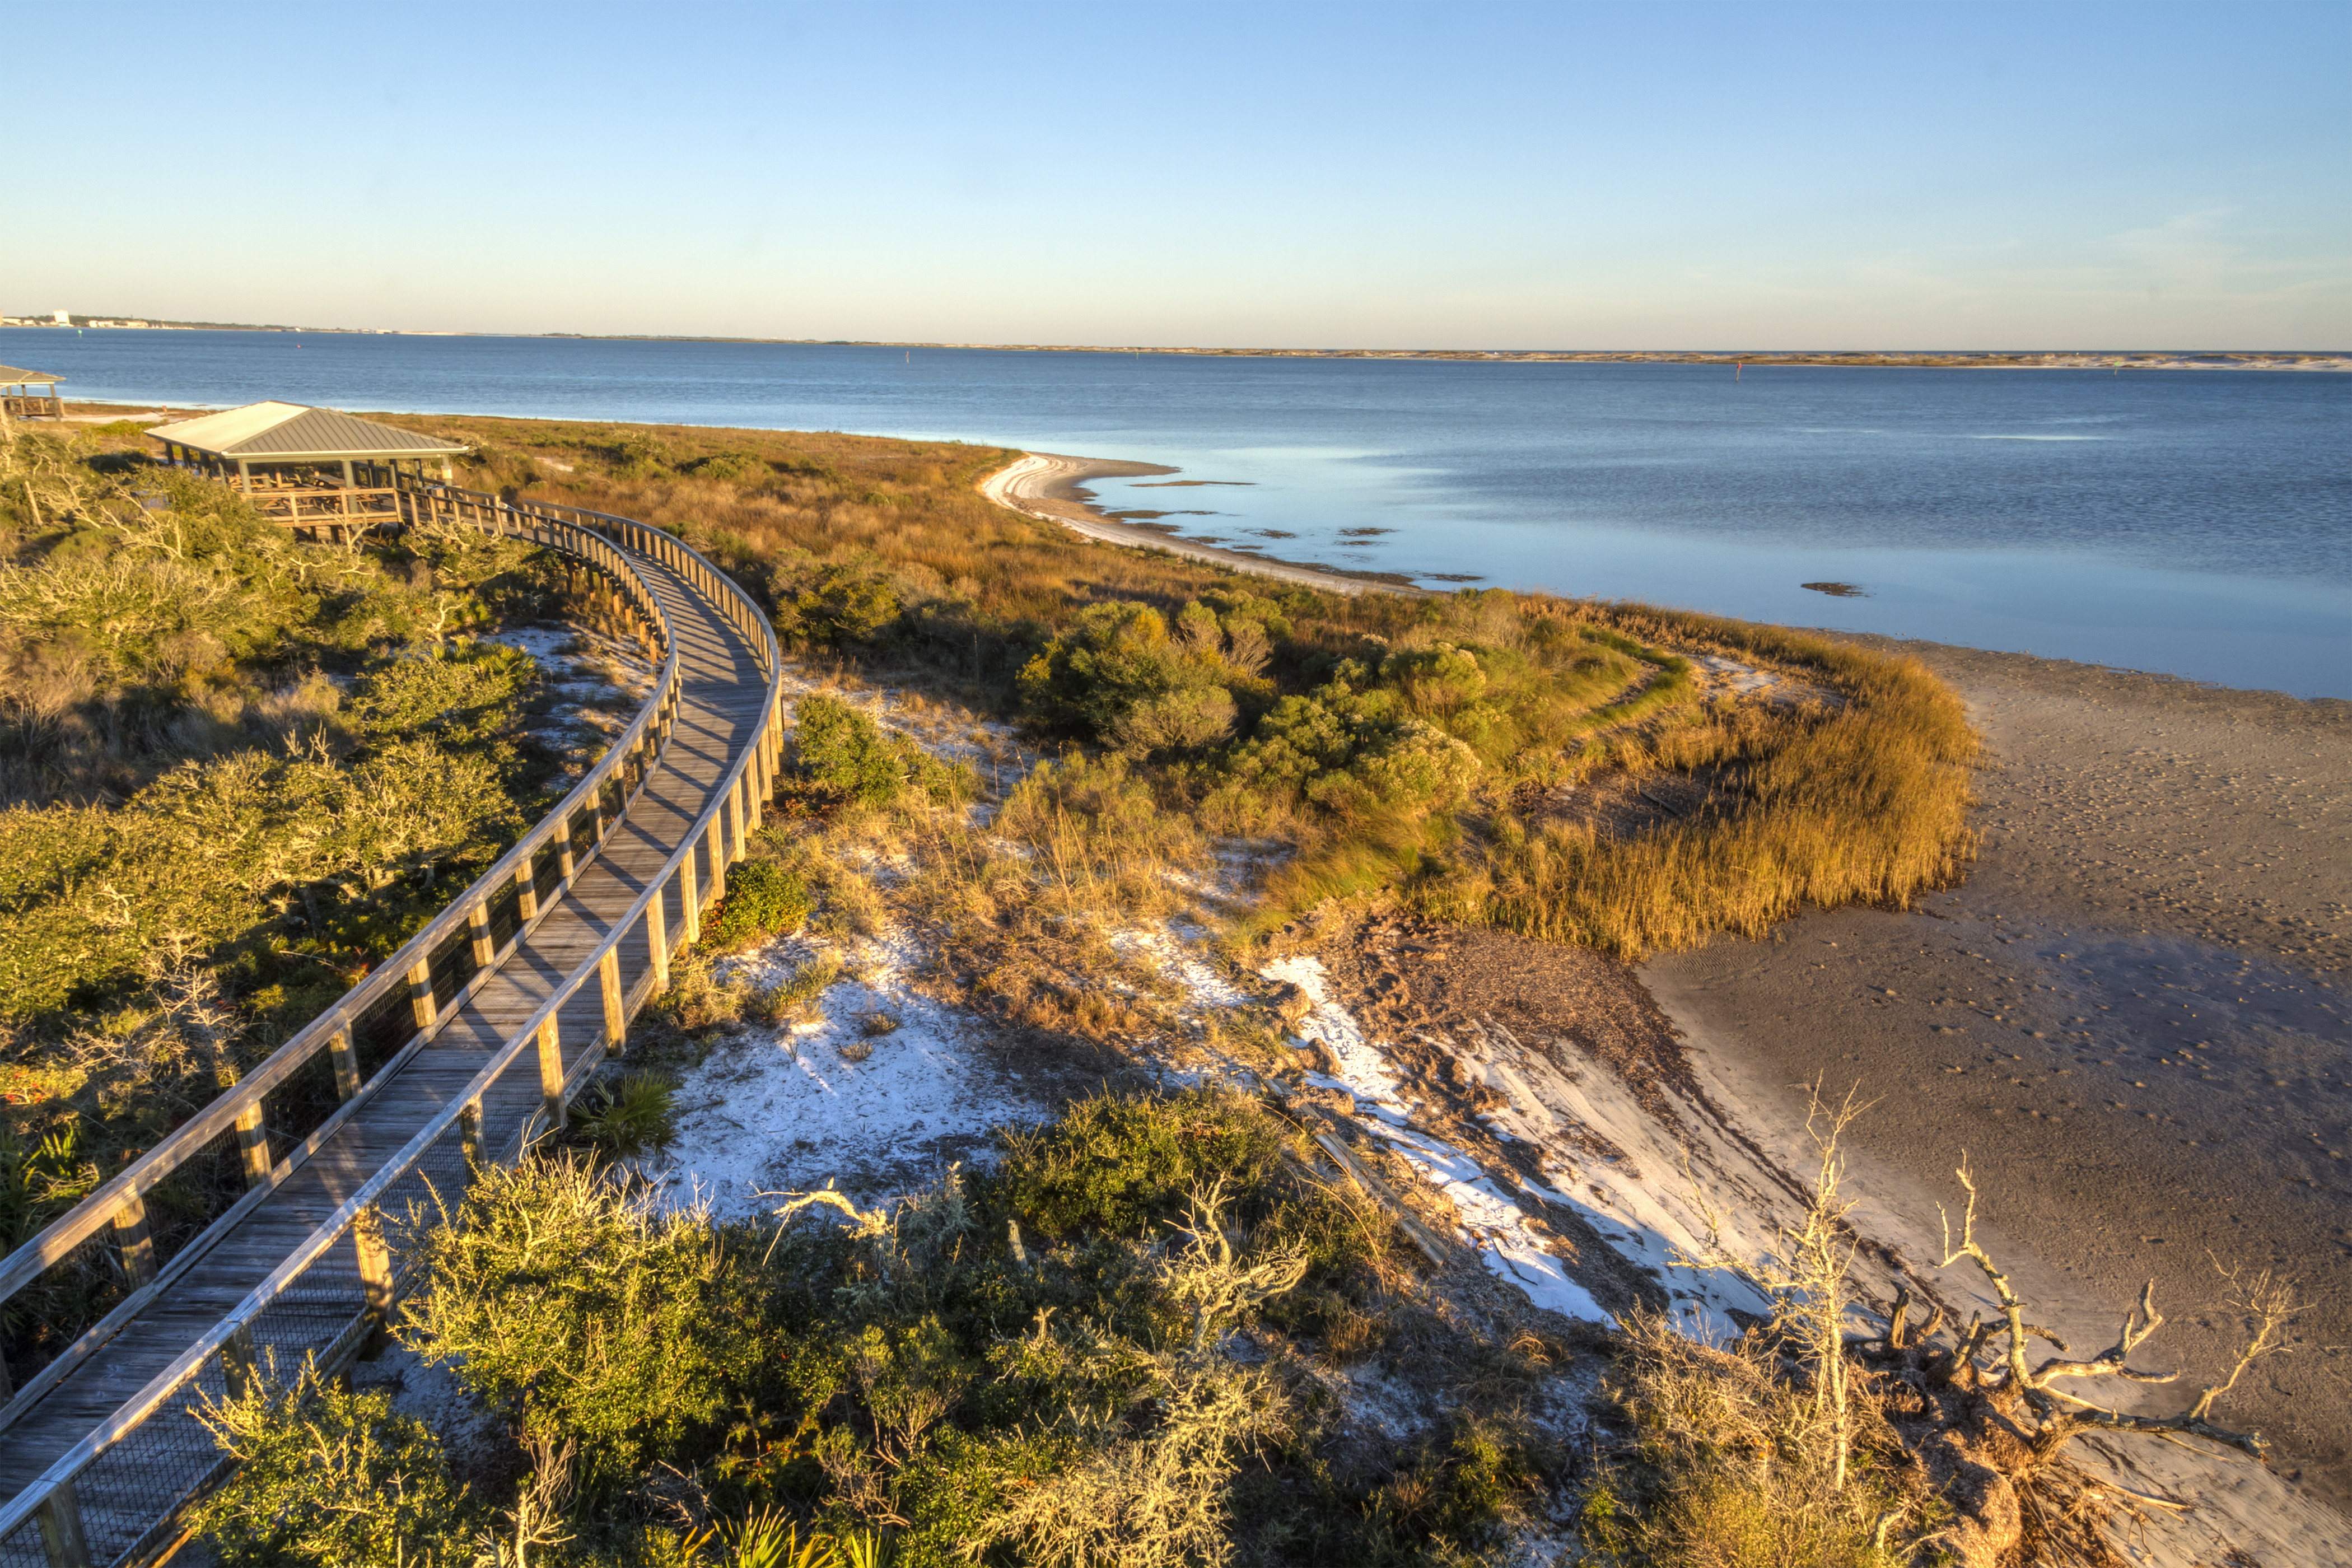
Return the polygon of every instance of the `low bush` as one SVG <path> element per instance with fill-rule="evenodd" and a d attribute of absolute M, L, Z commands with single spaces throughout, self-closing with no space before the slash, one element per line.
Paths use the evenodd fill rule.
<path fill-rule="evenodd" d="M 298 1564 L 398 1563 L 454 1565 L 471 1560 L 471 1508 L 464 1489 L 453 1480 L 438 1438 L 419 1421 L 393 1413 L 389 1391 L 353 1392 L 321 1377 L 306 1363 L 290 1384 L 276 1389 L 262 1381 L 196 1412 L 236 1469 L 192 1510 L 189 1525 L 207 1538 L 226 1568 L 286 1568 Z"/>
<path fill-rule="evenodd" d="M 776 936 L 795 934 L 806 924 L 813 905 L 804 879 L 769 860 L 749 858 L 729 870 L 725 893 L 717 909 L 706 919 L 702 942 L 712 952 L 738 952 Z"/>
<path fill-rule="evenodd" d="M 451 1365 L 462 1384 L 530 1435 L 578 1446 L 583 1487 L 600 1499 L 622 1491 L 654 1461 L 700 1463 L 720 1451 L 736 1405 L 773 1376 L 772 1291 L 760 1268 L 761 1238 L 679 1215 L 661 1216 L 583 1160 L 568 1157 L 483 1170 L 454 1210 L 434 1215 L 422 1238 L 424 1286 L 407 1308 L 403 1334 L 429 1362 Z"/>
<path fill-rule="evenodd" d="M 910 792 L 933 804 L 949 804 L 971 793 L 968 771 L 949 767 L 907 739 L 885 733 L 868 716 L 837 699 L 813 695 L 797 702 L 792 740 L 798 777 L 826 799 L 873 807 L 887 807 Z"/>
<path fill-rule="evenodd" d="M 1091 1231 L 1137 1237 L 1177 1218 L 1194 1194 L 1221 1183 L 1247 1193 L 1271 1189 L 1287 1142 L 1283 1129 L 1255 1101 L 1228 1090 L 1202 1087 L 1166 1097 L 1102 1094 L 1075 1102 L 1050 1126 L 1034 1131 L 1009 1131 L 1002 1135 L 1003 1158 L 982 1185 L 992 1203 L 1027 1218 L 1050 1237 L 1064 1237 Z"/>

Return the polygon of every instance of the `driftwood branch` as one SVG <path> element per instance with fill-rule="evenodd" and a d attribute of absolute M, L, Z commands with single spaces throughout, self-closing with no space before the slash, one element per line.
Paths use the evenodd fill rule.
<path fill-rule="evenodd" d="M 2231 1391 L 2257 1359 L 2284 1351 L 2284 1329 L 2305 1307 L 2294 1286 L 2266 1269 L 2249 1276 L 2235 1268 L 2219 1269 L 2231 1289 L 2230 1306 L 2251 1324 L 2251 1332 L 2224 1379 L 2204 1388 L 2189 1408 L 2168 1415 L 2130 1415 L 2053 1386 L 2058 1380 L 2110 1377 L 2145 1385 L 2176 1382 L 2179 1372 L 2149 1373 L 2126 1363 L 2166 1321 L 2153 1301 L 2154 1280 L 2147 1282 L 2126 1315 L 2114 1345 L 2088 1359 L 2070 1359 L 2063 1341 L 2023 1320 L 2024 1303 L 1973 1234 L 1978 1192 L 1965 1160 L 1956 1173 L 1968 1195 L 1958 1243 L 1953 1240 L 1948 1213 L 1944 1215 L 1945 1268 L 1965 1259 L 1974 1263 L 1994 1289 L 2006 1327 L 2005 1370 L 1993 1387 L 2020 1396 L 2039 1421 L 2031 1435 L 2034 1449 L 2047 1458 L 2083 1431 L 2100 1429 L 2198 1437 L 2263 1459 L 2266 1447 L 2258 1433 L 2241 1433 L 2214 1424 L 2209 1417 L 2217 1400 Z M 1955 1359 L 1955 1368 L 1972 1363 L 1980 1346 L 1994 1331 L 1992 1324 L 1975 1320 Z M 2026 1342 L 2038 1337 L 2062 1352 L 2029 1369 L 2025 1358 Z"/>

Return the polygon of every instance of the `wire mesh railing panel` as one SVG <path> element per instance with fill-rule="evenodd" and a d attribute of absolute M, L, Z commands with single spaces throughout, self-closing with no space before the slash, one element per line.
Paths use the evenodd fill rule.
<path fill-rule="evenodd" d="M 341 1107 L 341 1097 L 336 1085 L 333 1062 L 328 1053 L 320 1053 L 310 1059 L 262 1097 L 263 1122 L 272 1163 L 281 1162 Z"/>
<path fill-rule="evenodd" d="M 368 1008 L 352 1026 L 352 1039 L 363 1079 L 371 1078 L 415 1034 L 414 1004 L 404 992 L 382 996 Z"/>
<path fill-rule="evenodd" d="M 493 949 L 500 950 L 521 934 L 520 889 L 510 882 L 507 887 L 491 896 L 486 902 L 486 918 Z"/>
<path fill-rule="evenodd" d="M 461 926 L 451 931 L 435 947 L 428 961 L 429 984 L 436 1009 L 444 1008 L 478 972 L 473 952 L 470 931 Z"/>
<path fill-rule="evenodd" d="M 110 1233 L 101 1232 L 79 1244 L 44 1274 L 40 1280 L 0 1305 L 0 1341 L 13 1383 L 19 1388 L 45 1369 L 127 1295 L 130 1290 Z"/>
<path fill-rule="evenodd" d="M 195 1418 L 194 1409 L 227 1394 L 227 1373 L 217 1356 L 203 1361 L 169 1406 L 157 1411 L 81 1471 L 73 1483 L 89 1561 L 94 1564 L 116 1563 L 138 1546 L 178 1499 L 207 1481 L 221 1466 L 221 1454 L 210 1432 Z"/>
<path fill-rule="evenodd" d="M 153 1266 L 159 1270 L 169 1266 L 186 1247 L 246 1195 L 248 1186 L 239 1135 L 233 1130 L 213 1138 L 143 1195 L 143 1208 L 149 1231 Z"/>
<path fill-rule="evenodd" d="M 560 852 L 551 844 L 541 847 L 532 854 L 530 873 L 532 885 L 538 899 L 543 903 L 551 898 L 562 875 Z"/>

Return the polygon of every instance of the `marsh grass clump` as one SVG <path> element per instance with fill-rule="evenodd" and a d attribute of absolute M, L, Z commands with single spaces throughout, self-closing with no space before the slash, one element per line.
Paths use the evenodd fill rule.
<path fill-rule="evenodd" d="M 1889 1568 L 1912 1563 L 1950 1517 L 1866 1401 L 1854 1466 L 1843 1487 L 1820 1446 L 1809 1440 L 1814 1423 L 1809 1392 L 1784 1374 L 1774 1351 L 1752 1336 L 1720 1351 L 1685 1339 L 1660 1317 L 1639 1314 L 1627 1323 L 1608 1387 L 1631 1436 L 1584 1487 L 1578 1521 L 1582 1539 L 1598 1560 L 1628 1568 L 1683 1568 L 1688 1564 L 1784 1565 L 1788 1568 Z"/>

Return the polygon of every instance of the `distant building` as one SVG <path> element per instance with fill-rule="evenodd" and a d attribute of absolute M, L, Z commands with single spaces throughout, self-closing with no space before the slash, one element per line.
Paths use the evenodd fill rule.
<path fill-rule="evenodd" d="M 70 313 L 64 310 L 58 310 L 52 312 L 52 323 L 60 326 L 71 326 Z"/>

